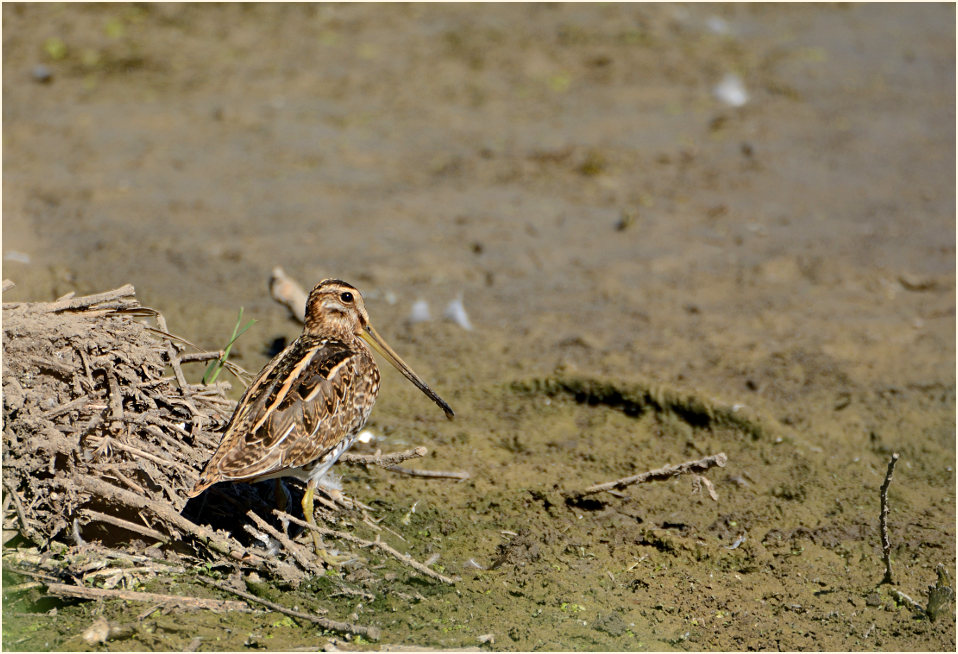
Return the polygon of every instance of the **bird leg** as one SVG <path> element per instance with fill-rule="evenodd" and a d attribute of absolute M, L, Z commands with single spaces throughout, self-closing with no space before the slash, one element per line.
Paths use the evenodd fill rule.
<path fill-rule="evenodd" d="M 315 551 L 317 558 L 321 560 L 329 567 L 338 567 L 353 557 L 347 556 L 337 556 L 327 551 L 318 532 L 311 529 L 310 532 L 313 538 Z M 316 527 L 314 516 L 314 506 L 313 501 L 317 480 L 311 478 L 307 484 L 305 493 L 302 502 L 302 506 L 306 522 L 311 526 Z"/>
<path fill-rule="evenodd" d="M 302 501 L 302 506 L 306 522 L 311 526 L 316 527 L 314 516 L 314 506 L 313 502 L 316 483 L 314 479 L 309 479 Z M 321 556 L 325 551 L 318 531 L 310 530 L 314 543 L 314 547 L 317 555 Z"/>
<path fill-rule="evenodd" d="M 288 508 L 291 500 L 290 494 L 283 483 L 281 478 L 276 478 L 274 481 L 274 500 L 278 509 L 285 512 Z"/>
<path fill-rule="evenodd" d="M 279 511 L 286 512 L 292 502 L 292 498 L 289 491 L 280 477 L 274 480 L 274 500 Z M 284 534 L 289 535 L 289 520 L 281 519 Z"/>

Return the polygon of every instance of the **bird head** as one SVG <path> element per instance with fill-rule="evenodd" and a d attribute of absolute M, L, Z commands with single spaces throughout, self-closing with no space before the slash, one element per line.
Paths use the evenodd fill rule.
<path fill-rule="evenodd" d="M 371 325 L 362 296 L 358 289 L 343 281 L 334 279 L 326 279 L 319 283 L 311 292 L 307 300 L 305 320 L 305 333 L 318 337 L 332 336 L 348 342 L 353 341 L 358 337 L 387 360 L 418 388 L 438 405 L 450 420 L 454 415 L 452 408 L 430 388 L 399 356 L 385 341 Z"/>

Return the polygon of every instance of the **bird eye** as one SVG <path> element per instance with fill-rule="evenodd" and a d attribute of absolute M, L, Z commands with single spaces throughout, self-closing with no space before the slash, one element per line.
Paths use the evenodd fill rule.
<path fill-rule="evenodd" d="M 343 302 L 347 303 L 351 303 L 353 300 L 353 294 L 350 292 L 343 292 L 340 297 Z"/>

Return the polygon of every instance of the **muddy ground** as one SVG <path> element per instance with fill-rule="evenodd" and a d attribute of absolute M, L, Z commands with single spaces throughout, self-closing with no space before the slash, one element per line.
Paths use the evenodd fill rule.
<path fill-rule="evenodd" d="M 917 619 L 884 586 L 878 527 L 879 491 L 891 453 L 901 454 L 889 497 L 894 587 L 921 602 L 940 562 L 955 575 L 955 8 L 951 5 L 806 6 L 638 5 L 29 5 L 3 3 L 3 276 L 18 283 L 4 300 L 44 300 L 133 284 L 142 303 L 163 310 L 171 330 L 208 349 L 223 347 L 240 306 L 258 321 L 234 349 L 236 361 L 253 372 L 300 329 L 265 292 L 269 271 L 279 264 L 306 286 L 332 275 L 361 286 L 378 329 L 457 411 L 453 423 L 390 370 L 370 423 L 385 451 L 426 444 L 431 457 L 418 467 L 471 472 L 468 482 L 412 479 L 384 471 L 344 470 L 344 491 L 373 506 L 418 558 L 438 553 L 442 569 L 461 578 L 455 589 L 400 576 L 409 600 L 390 594 L 368 605 L 323 596 L 322 584 L 273 594 L 288 605 L 322 605 L 382 629 L 382 643 L 450 648 L 480 646 L 493 649 L 721 649 L 955 650 L 955 615 Z M 145 619 L 134 637 L 100 646 L 109 649 L 183 649 L 199 634 L 201 650 L 324 646 L 329 635 L 276 614 L 157 613 Z M 100 614 L 117 623 L 133 623 L 143 606 L 5 599 L 3 649 L 86 648 L 77 635 Z M 687 476 L 569 503 L 563 491 L 722 451 L 729 465 L 709 472 L 718 500 Z M 733 107 L 713 92 L 727 73 L 742 79 L 748 102 Z M 213 596 L 188 576 L 156 583 L 152 590 Z M 445 306 L 461 293 L 474 330 L 441 319 Z M 428 300 L 434 321 L 409 324 L 405 319 L 416 299 Z M 743 419 L 725 422 L 693 408 L 705 406 L 737 408 Z M 686 398 L 678 404 L 626 400 L 664 395 Z"/>

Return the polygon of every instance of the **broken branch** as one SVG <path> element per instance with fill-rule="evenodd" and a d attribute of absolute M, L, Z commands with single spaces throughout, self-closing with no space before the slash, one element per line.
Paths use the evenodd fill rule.
<path fill-rule="evenodd" d="M 396 465 L 388 465 L 383 467 L 390 471 L 417 477 L 428 478 L 446 478 L 462 480 L 469 479 L 471 475 L 465 471 L 440 471 L 406 468 Z"/>
<path fill-rule="evenodd" d="M 371 455 L 358 454 L 348 452 L 343 454 L 340 458 L 340 462 L 347 463 L 353 465 L 377 465 L 383 467 L 387 467 L 410 459 L 423 457 L 428 453 L 428 449 L 422 445 L 411 450 L 399 452 L 383 454 L 379 452 Z"/>
<path fill-rule="evenodd" d="M 261 604 L 275 611 L 297 618 L 309 621 L 328 629 L 346 633 L 358 634 L 373 640 L 379 640 L 381 631 L 375 626 L 367 626 L 337 621 L 313 615 L 285 607 L 281 605 L 240 590 L 214 581 L 206 578 L 200 578 L 206 583 L 226 592 L 232 593 L 249 601 Z"/>
<path fill-rule="evenodd" d="M 283 519 L 287 519 L 295 524 L 323 535 L 340 539 L 355 543 L 363 547 L 375 547 L 387 553 L 403 563 L 411 567 L 425 575 L 454 586 L 455 581 L 427 567 L 407 554 L 402 554 L 381 540 L 371 541 L 365 540 L 350 534 L 312 525 L 285 512 L 274 510 L 274 514 Z"/>
<path fill-rule="evenodd" d="M 251 610 L 244 602 L 179 596 L 115 589 L 92 588 L 83 586 L 75 586 L 51 582 L 46 584 L 49 593 L 56 595 L 74 597 L 85 599 L 118 599 L 132 601 L 141 601 L 175 605 L 189 609 L 203 609 L 226 612 L 231 611 L 247 611 Z"/>
<path fill-rule="evenodd" d="M 588 495 L 614 489 L 621 489 L 633 484 L 654 481 L 662 481 L 682 474 L 703 472 L 715 466 L 724 467 L 727 462 L 727 455 L 724 452 L 708 456 L 698 460 L 688 461 L 675 465 L 667 465 L 661 468 L 649 471 L 636 475 L 612 481 L 591 486 L 584 490 L 567 493 L 571 497 Z"/>
<path fill-rule="evenodd" d="M 890 558 L 890 542 L 887 527 L 888 505 L 887 497 L 888 489 L 892 480 L 894 469 L 899 457 L 899 453 L 893 453 L 888 465 L 886 475 L 880 490 L 880 533 L 883 555 L 883 559 L 885 566 L 885 574 L 881 583 L 893 583 Z"/>

